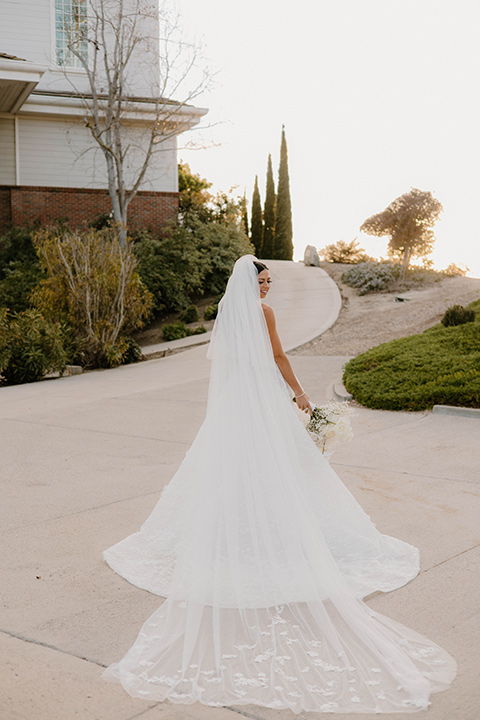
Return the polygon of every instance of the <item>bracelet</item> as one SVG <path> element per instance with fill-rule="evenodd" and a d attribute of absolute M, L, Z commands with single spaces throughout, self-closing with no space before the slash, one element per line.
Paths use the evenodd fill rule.
<path fill-rule="evenodd" d="M 295 395 L 296 400 L 297 399 L 302 397 L 307 394 L 306 393 L 305 390 L 303 393 L 299 395 Z"/>

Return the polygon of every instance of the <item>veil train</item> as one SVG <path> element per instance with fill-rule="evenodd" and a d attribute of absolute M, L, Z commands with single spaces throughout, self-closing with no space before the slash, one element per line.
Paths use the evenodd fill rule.
<path fill-rule="evenodd" d="M 237 260 L 220 307 L 208 353 L 212 363 L 207 412 L 204 423 L 180 467 L 142 528 L 103 553 L 111 568 L 137 586 L 167 598 L 143 626 L 133 646 L 122 659 L 106 668 L 103 678 L 121 683 L 132 696 L 183 703 L 201 702 L 211 706 L 254 704 L 298 712 L 412 712 L 428 707 L 430 694 L 448 687 L 455 675 L 455 661 L 443 650 L 419 634 L 369 609 L 361 599 L 375 590 L 389 591 L 406 583 L 418 573 L 418 551 L 406 543 L 380 533 L 330 467 L 304 429 L 292 406 L 289 391 L 274 361 L 260 298 L 253 255 Z"/>

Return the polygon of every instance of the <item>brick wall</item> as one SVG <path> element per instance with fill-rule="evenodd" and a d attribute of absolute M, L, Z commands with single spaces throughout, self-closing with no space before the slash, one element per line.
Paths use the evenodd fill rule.
<path fill-rule="evenodd" d="M 0 233 L 3 231 L 8 229 L 11 225 L 11 202 L 10 189 L 0 186 Z"/>
<path fill-rule="evenodd" d="M 0 186 L 0 232 L 4 232 L 12 226 L 26 226 L 38 221 L 43 225 L 51 224 L 59 220 L 66 220 L 73 225 L 80 226 L 111 210 L 111 205 L 108 190 L 52 187 L 12 186 Z M 128 213 L 129 225 L 132 229 L 141 228 L 151 229 L 155 232 L 160 232 L 170 220 L 175 220 L 178 204 L 178 192 L 164 192 L 140 191 L 130 204 Z"/>

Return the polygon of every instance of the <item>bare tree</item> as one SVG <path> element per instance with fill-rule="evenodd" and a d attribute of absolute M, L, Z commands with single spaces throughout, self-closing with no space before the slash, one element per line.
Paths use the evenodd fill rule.
<path fill-rule="evenodd" d="M 402 267 L 401 278 L 405 278 L 409 265 L 412 256 L 426 256 L 432 251 L 435 238 L 432 228 L 443 209 L 442 205 L 430 192 L 412 188 L 412 190 L 395 199 L 385 210 L 366 219 L 359 230 L 363 232 L 380 237 L 385 236 L 389 237 L 389 250 L 391 254 L 402 257 Z"/>
<path fill-rule="evenodd" d="M 113 218 L 123 247 L 126 238 L 128 207 L 145 180 L 153 159 L 160 153 L 162 145 L 197 123 L 205 112 L 189 105 L 210 83 L 211 75 L 207 67 L 202 67 L 199 45 L 183 40 L 178 18 L 168 8 L 166 3 L 159 4 L 150 0 L 89 0 L 85 11 L 77 1 L 75 16 L 68 29 L 67 49 L 85 69 L 89 92 L 81 91 L 65 72 L 84 108 L 84 122 L 97 146 L 102 151 L 107 167 L 108 188 L 112 204 Z"/>

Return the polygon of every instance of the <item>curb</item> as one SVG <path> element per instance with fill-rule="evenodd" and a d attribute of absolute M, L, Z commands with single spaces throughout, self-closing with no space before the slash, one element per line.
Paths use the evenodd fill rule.
<path fill-rule="evenodd" d="M 326 396 L 328 400 L 334 400 L 338 402 L 349 402 L 353 400 L 353 396 L 348 392 L 340 380 L 334 380 L 328 387 L 326 391 Z"/>
<path fill-rule="evenodd" d="M 433 414 L 441 415 L 456 416 L 473 418 L 480 419 L 480 409 L 454 406 L 440 405 L 434 405 L 432 411 Z"/>

